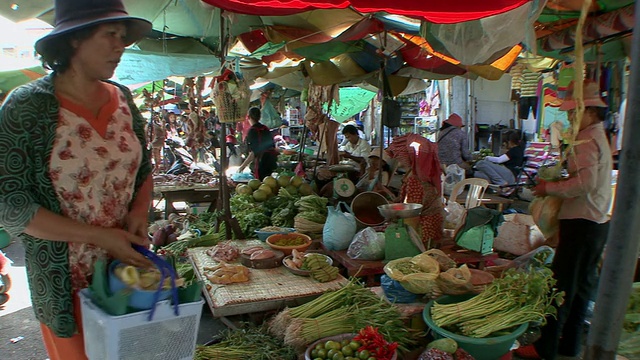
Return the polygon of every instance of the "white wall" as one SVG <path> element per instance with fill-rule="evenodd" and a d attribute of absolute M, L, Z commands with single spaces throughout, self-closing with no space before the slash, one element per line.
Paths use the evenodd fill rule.
<path fill-rule="evenodd" d="M 499 124 L 509 126 L 509 120 L 515 118 L 514 109 L 514 103 L 510 102 L 511 92 L 511 76 L 505 74 L 498 81 L 492 81 L 480 78 L 473 81 L 474 90 L 474 94 L 476 101 L 475 118 L 477 124 Z"/>

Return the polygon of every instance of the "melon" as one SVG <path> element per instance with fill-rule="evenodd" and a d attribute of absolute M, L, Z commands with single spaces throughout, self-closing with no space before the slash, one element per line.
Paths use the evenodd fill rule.
<path fill-rule="evenodd" d="M 291 179 L 291 177 L 287 175 L 279 175 L 277 178 L 277 184 L 282 187 L 285 187 L 290 184 L 289 183 Z"/>
<path fill-rule="evenodd" d="M 259 186 L 258 190 L 264 191 L 267 195 L 273 194 L 273 191 L 271 187 L 265 184 L 263 184 Z"/>
<path fill-rule="evenodd" d="M 236 192 L 241 195 L 251 195 L 253 192 L 252 188 L 249 186 L 245 184 L 241 184 L 236 188 Z"/>
<path fill-rule="evenodd" d="M 291 177 L 289 184 L 297 188 L 301 186 L 304 182 L 303 178 L 299 176 L 295 175 L 296 176 Z"/>
<path fill-rule="evenodd" d="M 263 202 L 267 200 L 269 196 L 269 194 L 263 190 L 261 189 L 259 189 L 253 192 L 253 198 L 258 202 Z"/>
<path fill-rule="evenodd" d="M 298 193 L 303 196 L 311 195 L 313 194 L 313 190 L 310 184 L 306 183 L 304 183 L 300 185 L 298 189 Z"/>
<path fill-rule="evenodd" d="M 257 190 L 262 183 L 257 179 L 253 179 L 249 181 L 247 185 L 251 187 L 253 190 Z"/>
<path fill-rule="evenodd" d="M 262 184 L 269 186 L 272 190 L 274 190 L 278 187 L 276 179 L 271 176 L 268 176 L 263 179 Z"/>

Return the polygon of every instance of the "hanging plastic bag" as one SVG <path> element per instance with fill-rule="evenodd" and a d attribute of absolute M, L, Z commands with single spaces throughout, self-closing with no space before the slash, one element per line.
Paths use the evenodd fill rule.
<path fill-rule="evenodd" d="M 384 233 L 377 233 L 372 227 L 367 227 L 356 234 L 348 249 L 347 254 L 351 259 L 366 260 L 380 260 L 385 258 L 385 240 Z"/>
<path fill-rule="evenodd" d="M 444 195 L 450 195 L 452 191 L 456 184 L 464 180 L 465 178 L 465 170 L 456 164 L 452 164 L 447 167 L 445 172 L 446 174 L 444 182 Z"/>
<path fill-rule="evenodd" d="M 536 197 L 529 207 L 529 211 L 533 218 L 533 220 L 547 240 L 552 237 L 559 231 L 559 220 L 558 215 L 564 199 L 554 196 L 546 196 L 544 197 Z"/>
<path fill-rule="evenodd" d="M 323 230 L 323 243 L 328 250 L 337 251 L 346 250 L 349 246 L 356 232 L 356 220 L 349 205 L 343 202 L 339 202 L 335 207 L 328 206 L 328 215 Z"/>
<path fill-rule="evenodd" d="M 274 129 L 279 128 L 282 124 L 282 120 L 280 116 L 270 101 L 266 100 L 261 110 L 261 117 L 260 122 L 266 126 L 270 129 Z"/>

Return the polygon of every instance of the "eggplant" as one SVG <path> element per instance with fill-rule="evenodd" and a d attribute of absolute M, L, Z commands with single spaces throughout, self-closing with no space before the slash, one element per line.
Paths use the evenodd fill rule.
<path fill-rule="evenodd" d="M 169 235 L 168 234 L 167 241 L 167 245 L 177 241 L 178 240 L 178 236 L 175 232 Z"/>
<path fill-rule="evenodd" d="M 155 248 L 157 249 L 167 245 L 168 236 L 166 228 L 161 228 L 154 232 L 152 242 Z"/>
<path fill-rule="evenodd" d="M 176 229 L 172 224 L 168 224 L 170 225 L 167 225 L 163 228 L 167 234 L 167 236 L 174 233 Z"/>

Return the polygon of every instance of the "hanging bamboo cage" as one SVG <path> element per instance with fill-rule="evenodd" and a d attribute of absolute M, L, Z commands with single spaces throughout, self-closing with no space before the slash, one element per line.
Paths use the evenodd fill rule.
<path fill-rule="evenodd" d="M 250 103 L 251 92 L 244 79 L 236 77 L 227 81 L 222 81 L 215 83 L 213 90 L 213 101 L 215 105 L 220 122 L 225 123 L 236 123 L 244 120 Z"/>

